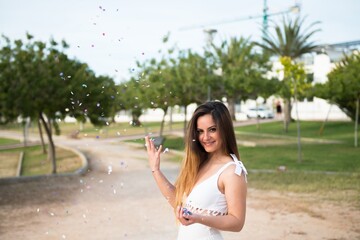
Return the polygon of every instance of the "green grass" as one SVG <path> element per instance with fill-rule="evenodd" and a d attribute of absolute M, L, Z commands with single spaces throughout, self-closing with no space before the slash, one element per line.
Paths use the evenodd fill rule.
<path fill-rule="evenodd" d="M 342 144 L 302 144 L 302 162 L 298 163 L 298 151 L 296 143 L 289 145 L 264 146 L 254 147 L 240 147 L 239 149 L 241 157 L 243 161 L 249 169 L 270 169 L 274 170 L 278 168 L 278 166 L 286 166 L 287 170 L 294 171 L 318 171 L 341 172 L 360 172 L 360 148 L 354 148 L 354 147 Z"/>
<path fill-rule="evenodd" d="M 297 134 L 295 123 L 290 124 L 289 132 L 284 134 L 281 122 L 274 122 L 261 124 L 258 130 L 256 125 L 240 127 L 236 127 L 237 137 L 241 159 L 249 171 L 249 186 L 259 189 L 303 193 L 313 193 L 322 200 L 344 201 L 352 204 L 357 207 L 360 207 L 360 147 L 356 148 L 353 145 L 353 123 L 345 122 L 331 122 L 327 123 L 322 135 L 318 134 L 321 126 L 322 122 L 302 122 L 301 127 L 302 137 L 307 139 L 302 139 L 302 163 L 298 162 Z M 163 147 L 180 151 L 184 150 L 183 138 L 171 136 L 167 136 Z M 240 144 L 246 142 L 251 142 L 256 147 L 248 147 Z M 279 166 L 286 166 L 286 172 L 281 172 L 277 170 Z M 337 141 L 337 143 L 324 143 L 323 140 L 328 140 Z"/>
<path fill-rule="evenodd" d="M 345 122 L 331 122 L 327 124 L 326 129 L 323 136 L 331 140 L 339 140 L 341 143 L 326 143 L 306 142 L 302 143 L 302 162 L 298 163 L 298 152 L 296 135 L 293 131 L 294 123 L 290 124 L 290 129 L 289 134 L 283 133 L 281 124 L 277 122 L 271 123 L 261 124 L 259 132 L 256 130 L 256 126 L 251 126 L 237 127 L 236 130 L 242 132 L 237 137 L 238 141 L 250 141 L 255 143 L 257 147 L 251 147 L 239 146 L 239 150 L 242 160 L 249 169 L 266 169 L 275 170 L 280 166 L 286 166 L 287 170 L 292 171 L 310 171 L 333 172 L 360 172 L 360 147 L 356 148 L 352 145 L 351 139 L 354 137 L 351 134 L 352 124 Z M 303 135 L 308 138 L 319 139 L 326 139 L 318 135 L 315 130 L 321 125 L 319 122 L 306 122 L 301 124 Z M 164 147 L 181 151 L 184 150 L 183 138 L 171 136 L 166 136 Z M 268 134 L 266 137 L 262 136 L 263 133 Z M 141 144 L 145 143 L 142 139 Z M 140 142 L 138 140 L 133 142 Z M 250 132 L 255 130 L 256 132 Z"/>
<path fill-rule="evenodd" d="M 59 122 L 60 134 L 65 136 L 69 136 L 75 132 L 79 131 L 78 137 L 83 138 L 85 137 L 90 138 L 111 138 L 115 137 L 133 135 L 137 134 L 142 135 L 150 134 L 155 132 L 159 132 L 160 128 L 160 122 L 145 122 L 140 126 L 132 126 L 128 123 L 111 123 L 107 126 L 97 127 L 89 123 L 83 124 L 81 131 L 79 123 L 69 123 Z M 182 129 L 183 125 L 183 122 L 173 122 L 171 127 L 167 122 L 164 127 L 164 131 L 167 131 L 171 129 Z M 17 124 L 11 124 L 4 126 L 0 126 L 0 130 L 2 129 L 18 131 L 22 131 L 21 125 Z M 29 129 L 29 133 L 36 135 L 38 134 L 38 130 L 37 125 L 34 124 L 33 123 Z"/>
<path fill-rule="evenodd" d="M 320 131 L 323 122 L 303 121 L 300 124 L 300 133 L 302 138 L 309 138 L 331 140 L 335 140 L 344 142 L 346 144 L 353 144 L 354 140 L 354 122 L 326 122 L 324 129 L 321 134 Z M 262 134 L 270 134 L 275 135 L 279 137 L 297 137 L 297 132 L 296 123 L 294 122 L 289 125 L 289 128 L 287 134 L 283 129 L 283 122 L 272 122 L 270 123 L 264 123 L 260 124 L 260 128 L 258 130 L 256 125 L 243 126 L 239 127 L 235 127 L 235 131 Z"/>
<path fill-rule="evenodd" d="M 174 149 L 182 151 L 184 150 L 184 146 L 185 147 L 183 138 L 176 137 L 172 136 L 168 136 L 170 137 L 167 137 L 164 143 L 164 148 Z"/>
<path fill-rule="evenodd" d="M 0 138 L 0 146 L 3 145 L 8 145 L 20 143 L 20 142 L 19 140 L 4 138 Z"/>
<path fill-rule="evenodd" d="M 295 172 L 253 173 L 251 172 L 248 176 L 248 183 L 250 187 L 265 190 L 275 190 L 281 192 L 287 192 L 315 194 L 316 198 L 323 200 L 328 200 L 336 202 L 350 203 L 357 208 L 360 208 L 360 173 L 346 174 L 331 174 L 317 173 Z"/>
<path fill-rule="evenodd" d="M 296 133 L 294 130 L 296 123 L 290 124 L 289 133 L 287 134 L 283 132 L 282 125 L 278 122 L 269 123 L 261 124 L 259 130 L 254 126 L 236 127 L 236 131 L 241 132 L 237 136 L 238 142 L 245 141 L 249 141 L 254 143 L 256 147 L 239 146 L 239 150 L 242 160 L 249 169 L 266 169 L 275 170 L 280 166 L 286 166 L 288 171 L 308 171 L 331 172 L 360 172 L 360 147 L 356 148 L 352 145 L 353 132 L 353 125 L 348 122 L 331 122 L 327 123 L 324 134 L 321 136 L 315 131 L 321 126 L 321 122 L 302 122 L 302 128 L 303 136 L 312 140 L 336 140 L 340 142 L 336 143 L 330 143 L 314 142 L 302 140 L 302 162 L 298 163 L 298 151 Z M 184 150 L 183 137 L 166 136 L 164 144 L 164 148 L 174 149 L 180 151 Z M 132 141 L 143 144 L 145 140 L 141 139 Z"/>
<path fill-rule="evenodd" d="M 19 161 L 20 152 L 0 152 L 0 177 L 12 177 L 16 176 L 17 172 L 17 169 Z"/>
<path fill-rule="evenodd" d="M 26 148 L 24 152 L 24 156 L 21 174 L 23 176 L 31 176 L 36 175 L 47 174 L 51 173 L 51 166 L 47 160 L 46 159 L 46 155 L 42 154 L 42 151 L 40 147 L 36 146 L 37 147 L 30 147 Z"/>
<path fill-rule="evenodd" d="M 1 150 L 0 153 L 1 157 L 11 155 L 18 156 L 22 150 L 24 152 L 24 156 L 23 163 L 21 171 L 21 176 L 29 176 L 49 174 L 51 173 L 51 164 L 49 160 L 47 160 L 47 154 L 42 154 L 42 146 L 32 146 L 34 147 L 18 148 L 17 149 Z M 82 166 L 81 160 L 76 154 L 71 151 L 65 150 L 57 147 L 56 152 L 57 172 L 62 173 L 73 172 L 78 169 Z M 0 169 L 6 168 L 6 161 L 0 161 Z M 0 176 L 1 177 L 5 177 L 5 174 Z M 10 171 L 10 169 L 7 170 Z"/>
<path fill-rule="evenodd" d="M 26 176 L 49 174 L 51 173 L 51 162 L 47 158 L 47 154 L 43 154 L 41 146 L 37 146 L 35 147 L 29 148 L 25 151 L 21 175 Z M 60 148 L 56 148 L 56 153 L 57 173 L 73 172 L 81 167 L 81 160 L 76 154 L 71 151 L 65 150 Z"/>

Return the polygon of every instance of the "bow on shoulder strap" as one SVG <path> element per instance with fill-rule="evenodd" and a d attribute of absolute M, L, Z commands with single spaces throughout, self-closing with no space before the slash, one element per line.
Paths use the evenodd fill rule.
<path fill-rule="evenodd" d="M 243 171 L 245 175 L 245 179 L 247 183 L 247 175 L 248 173 L 243 163 L 239 160 L 238 159 L 235 154 L 230 154 L 233 159 L 235 163 L 235 174 L 238 174 L 236 175 L 241 176 L 241 175 Z"/>

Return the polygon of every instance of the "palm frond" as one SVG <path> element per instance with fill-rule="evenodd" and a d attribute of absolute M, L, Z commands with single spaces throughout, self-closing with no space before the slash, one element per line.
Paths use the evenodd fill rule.
<path fill-rule="evenodd" d="M 301 18 L 299 17 L 294 20 L 288 18 L 284 18 L 280 24 L 275 24 L 273 28 L 274 34 L 267 33 L 262 39 L 263 43 L 254 43 L 261 47 L 265 50 L 273 54 L 281 56 L 286 56 L 290 57 L 294 59 L 299 57 L 304 54 L 313 51 L 317 46 L 312 40 L 310 43 L 309 39 L 315 34 L 321 30 L 319 29 L 312 29 L 321 22 L 314 22 L 304 29 L 303 27 L 306 18 Z"/>

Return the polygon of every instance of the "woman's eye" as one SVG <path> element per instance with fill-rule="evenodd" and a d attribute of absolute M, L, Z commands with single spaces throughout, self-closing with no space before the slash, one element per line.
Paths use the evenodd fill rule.
<path fill-rule="evenodd" d="M 212 132 L 216 132 L 216 128 L 212 128 L 208 131 Z"/>

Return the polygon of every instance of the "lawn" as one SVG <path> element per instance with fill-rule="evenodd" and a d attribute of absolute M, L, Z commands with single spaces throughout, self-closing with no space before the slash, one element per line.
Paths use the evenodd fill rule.
<path fill-rule="evenodd" d="M 20 153 L 18 152 L 0 152 L 0 177 L 15 177 L 17 173 L 17 168 L 18 166 Z"/>
<path fill-rule="evenodd" d="M 360 207 L 360 147 L 356 148 L 353 145 L 353 124 L 348 122 L 331 122 L 327 123 L 321 136 L 319 130 L 322 123 L 318 122 L 301 122 L 302 142 L 302 162 L 298 162 L 298 156 L 296 124 L 294 123 L 290 124 L 289 132 L 285 134 L 282 128 L 282 123 L 277 122 L 261 124 L 259 129 L 254 125 L 235 128 L 238 142 L 241 159 L 249 171 L 249 186 L 260 189 L 292 192 L 311 193 L 317 193 L 321 198 L 339 201 L 346 201 Z M 167 136 L 163 147 L 180 151 L 184 150 L 183 138 L 171 136 Z M 287 169 L 284 171 L 278 171 L 280 166 Z M 136 140 L 135 142 L 143 144 L 143 140 Z M 182 158 L 174 158 L 179 161 Z"/>
<path fill-rule="evenodd" d="M 60 122 L 59 125 L 60 130 L 60 134 L 65 136 L 69 136 L 77 132 L 79 138 L 87 137 L 94 138 L 110 138 L 122 136 L 135 135 L 139 134 L 144 136 L 155 132 L 159 132 L 160 128 L 160 122 L 145 122 L 138 126 L 131 126 L 128 122 L 116 123 L 111 123 L 107 125 L 100 127 L 94 126 L 90 123 L 86 123 L 82 125 L 78 123 L 70 123 Z M 164 131 L 168 131 L 171 129 L 183 129 L 183 122 L 174 122 L 170 125 L 171 124 L 165 122 Z M 22 131 L 21 124 L 9 124 L 5 126 L 0 126 L 0 130 L 2 129 L 18 131 Z M 38 134 L 38 130 L 37 125 L 32 124 L 29 130 L 29 134 Z"/>
<path fill-rule="evenodd" d="M 282 125 L 277 122 L 260 124 L 260 131 L 254 126 L 236 127 L 236 136 L 239 143 L 239 150 L 242 160 L 249 169 L 266 169 L 275 170 L 280 166 L 285 166 L 288 171 L 309 171 L 332 172 L 360 172 L 360 147 L 356 148 L 352 145 L 352 124 L 340 122 L 328 123 L 324 133 L 321 137 L 315 130 L 322 124 L 318 122 L 306 122 L 302 123 L 302 129 L 303 135 L 306 139 L 302 139 L 302 162 L 298 163 L 298 151 L 296 134 L 293 129 L 295 124 L 290 125 L 289 133 L 285 134 L 282 129 Z M 172 136 L 167 136 L 163 147 L 176 150 L 183 151 L 184 147 L 183 138 Z M 132 140 L 143 145 L 144 139 Z M 252 142 L 251 147 L 241 144 L 241 142 L 247 143 Z M 327 144 L 326 140 L 331 141 Z"/>
<path fill-rule="evenodd" d="M 321 140 L 333 140 L 342 141 L 343 143 L 352 144 L 353 146 L 354 138 L 354 122 L 327 122 L 322 132 L 320 130 L 323 124 L 322 122 L 302 121 L 300 124 L 300 133 L 302 138 L 309 138 Z M 236 126 L 235 131 L 239 132 L 243 132 L 261 135 L 261 134 L 265 134 L 274 135 L 278 137 L 297 137 L 297 132 L 296 123 L 290 123 L 287 134 L 283 129 L 283 122 L 272 122 L 270 123 L 266 123 L 260 124 L 260 128 L 258 130 L 256 125 L 252 125 L 237 127 Z"/>
<path fill-rule="evenodd" d="M 6 145 L 17 144 L 21 142 L 19 140 L 4 138 L 0 137 L 0 146 L 2 145 Z"/>
<path fill-rule="evenodd" d="M 24 155 L 21 173 L 22 176 L 29 176 L 49 174 L 51 173 L 51 162 L 47 158 L 47 154 L 42 154 L 42 146 L 32 146 L 34 147 L 19 148 L 7 150 L 0 150 L 0 171 L 0 177 L 6 177 L 11 176 L 10 172 L 14 171 L 15 165 L 14 161 L 17 160 L 19 155 L 21 151 L 24 151 Z M 60 148 L 56 148 L 56 152 L 57 172 L 62 173 L 74 172 L 82 166 L 82 162 L 78 155 L 77 155 L 71 151 Z M 15 159 L 12 162 L 11 159 Z"/>

